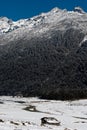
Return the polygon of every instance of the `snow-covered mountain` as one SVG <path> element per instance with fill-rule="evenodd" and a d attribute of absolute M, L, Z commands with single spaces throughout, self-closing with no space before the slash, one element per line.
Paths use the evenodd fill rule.
<path fill-rule="evenodd" d="M 71 28 L 79 29 L 86 34 L 87 32 L 87 28 L 86 30 L 87 24 L 87 13 L 83 11 L 80 7 L 75 7 L 73 11 L 67 11 L 66 9 L 62 10 L 56 7 L 56 8 L 53 9 L 47 13 L 43 13 L 37 16 L 35 16 L 31 18 L 18 20 L 19 21 L 13 21 L 5 17 L 0 17 L 0 35 L 4 34 L 8 34 L 1 39 L 4 40 L 5 38 L 6 42 L 8 40 L 13 41 L 14 39 L 18 39 L 24 37 L 27 39 L 28 39 L 34 35 L 43 35 L 44 32 L 50 39 L 50 37 L 49 33 L 47 34 L 45 33 L 50 31 L 48 30 L 54 30 L 54 29 L 56 30 L 65 31 L 70 28 L 73 27 Z"/>
<path fill-rule="evenodd" d="M 0 29 L 1 33 L 7 33 L 22 27 L 28 27 L 30 29 L 34 29 L 32 28 L 36 27 L 41 24 L 53 22 L 54 21 L 54 16 L 55 16 L 59 14 L 60 15 L 61 15 L 61 11 L 63 11 L 57 8 L 54 8 L 53 10 L 47 13 L 43 13 L 39 15 L 32 18 L 26 19 L 22 19 L 15 22 L 11 20 L 6 17 L 0 17 Z M 51 15 L 55 15 L 53 16 Z"/>
<path fill-rule="evenodd" d="M 67 11 L 66 9 L 62 10 L 58 8 L 55 8 L 50 11 L 28 19 L 22 19 L 15 22 L 5 17 L 0 17 L 0 95 L 16 95 L 20 93 L 24 96 L 38 96 L 43 98 L 58 99 L 82 98 L 87 97 L 87 13 L 83 11 L 80 7 L 75 7 L 73 11 Z"/>
<path fill-rule="evenodd" d="M 24 28 L 28 27 L 29 30 L 30 28 L 30 30 L 37 27 L 41 25 L 48 24 L 54 24 L 62 22 L 65 20 L 67 23 L 67 20 L 70 24 L 71 23 L 73 18 L 74 22 L 77 22 L 77 24 L 81 22 L 82 22 L 83 16 L 86 20 L 87 16 L 87 14 L 79 7 L 75 7 L 73 11 L 67 11 L 66 9 L 62 10 L 56 7 L 57 8 L 52 9 L 51 11 L 47 13 L 43 13 L 37 16 L 35 16 L 31 18 L 18 20 L 19 21 L 11 21 L 13 20 L 6 18 L 8 17 L 0 17 L 0 31 L 1 35 L 3 33 L 8 33 L 19 28 L 25 27 Z M 61 26 L 60 27 L 61 29 Z"/>

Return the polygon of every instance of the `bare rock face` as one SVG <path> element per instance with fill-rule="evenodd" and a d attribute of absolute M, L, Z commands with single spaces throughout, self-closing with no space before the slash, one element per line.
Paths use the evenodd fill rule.
<path fill-rule="evenodd" d="M 44 117 L 42 118 L 41 119 L 41 125 L 47 125 L 45 124 L 50 125 L 55 125 L 60 126 L 60 122 L 56 119 L 52 117 Z"/>
<path fill-rule="evenodd" d="M 73 11 L 62 10 L 55 7 L 54 9 L 47 13 L 43 13 L 39 15 L 29 19 L 24 19 L 16 21 L 17 22 L 12 21 L 5 17 L 0 19 L 0 95 L 11 95 L 16 96 L 14 95 L 20 94 L 24 96 L 37 96 L 41 98 L 52 99 L 60 99 L 64 100 L 68 99 L 87 98 L 87 13 L 82 10 L 81 8 L 77 8 Z"/>

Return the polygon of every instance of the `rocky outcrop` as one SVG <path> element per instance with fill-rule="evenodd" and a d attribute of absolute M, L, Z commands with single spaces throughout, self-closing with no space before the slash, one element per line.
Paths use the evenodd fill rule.
<path fill-rule="evenodd" d="M 41 118 L 41 125 L 55 125 L 60 126 L 60 122 L 56 119 L 52 117 L 45 117 Z"/>

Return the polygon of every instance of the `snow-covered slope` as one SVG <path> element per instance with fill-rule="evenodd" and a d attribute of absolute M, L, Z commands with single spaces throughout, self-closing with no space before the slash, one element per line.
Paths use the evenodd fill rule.
<path fill-rule="evenodd" d="M 72 11 L 67 11 L 66 9 L 62 10 L 56 7 L 57 8 L 52 9 L 51 11 L 47 13 L 43 13 L 37 16 L 35 16 L 31 18 L 27 19 L 23 19 L 16 21 L 15 22 L 5 17 L 1 17 L 0 20 L 0 35 L 2 34 L 6 34 L 3 38 L 2 36 L 2 40 L 0 38 L 0 41 L 12 41 L 15 39 L 24 38 L 28 39 L 33 36 L 36 35 L 34 36 L 42 35 L 42 34 L 55 29 L 56 30 L 66 31 L 68 29 L 72 27 L 73 28 L 80 29 L 82 32 L 87 33 L 87 28 L 86 30 L 87 24 L 87 13 L 86 13 L 79 7 L 74 7 L 76 8 Z M 50 37 L 49 33 L 45 35 L 50 38 Z"/>
<path fill-rule="evenodd" d="M 28 27 L 28 29 L 32 29 L 39 26 L 40 25 L 57 23 L 60 24 L 60 22 L 64 22 L 64 20 L 69 23 L 66 24 L 72 24 L 71 22 L 72 20 L 75 21 L 75 25 L 83 21 L 86 22 L 83 19 L 84 16 L 85 20 L 87 19 L 87 14 L 79 7 L 74 7 L 76 8 L 72 11 L 62 10 L 56 7 L 57 8 L 52 9 L 51 11 L 47 13 L 43 13 L 37 16 L 27 19 L 23 19 L 16 21 L 15 22 L 11 20 L 6 17 L 0 17 L 0 32 L 2 33 L 6 33 L 10 32 L 19 28 L 26 27 L 24 28 Z M 62 27 L 60 26 L 59 26 L 60 28 Z"/>
<path fill-rule="evenodd" d="M 46 100 L 41 100 L 37 98 L 20 98 L 14 97 L 16 98 L 8 97 L 0 97 L 0 102 L 2 102 L 3 104 L 0 103 L 0 130 L 87 130 L 87 100 L 67 101 L 63 102 L 65 101 Z M 47 124 L 41 125 L 41 118 L 45 118 L 44 117 L 50 118 L 51 117 L 57 119 L 60 123 L 60 125 L 53 125 Z M 37 111 L 29 110 L 27 110 L 23 109 L 30 106 L 33 107 L 33 106 L 35 107 Z"/>

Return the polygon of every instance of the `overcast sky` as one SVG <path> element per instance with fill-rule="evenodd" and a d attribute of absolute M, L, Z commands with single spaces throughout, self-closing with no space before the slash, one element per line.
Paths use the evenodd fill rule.
<path fill-rule="evenodd" d="M 72 9 L 76 6 L 79 6 L 83 8 L 86 12 L 87 10 L 87 0 L 0 0 L 0 16 L 5 16 L 11 19 L 16 20 L 23 18 L 29 18 L 36 15 L 40 14 L 42 12 L 46 12 L 50 10 L 55 7 L 58 7 L 62 9 L 66 8 L 68 10 L 74 10 Z"/>

